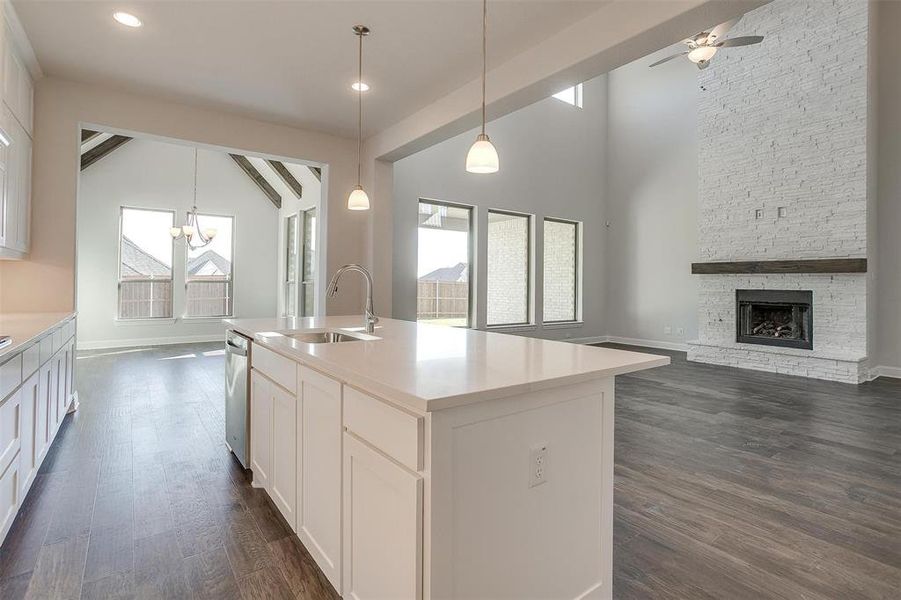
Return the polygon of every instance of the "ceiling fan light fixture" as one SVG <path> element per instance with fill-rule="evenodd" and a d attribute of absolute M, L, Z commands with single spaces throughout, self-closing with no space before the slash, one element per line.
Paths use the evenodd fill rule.
<path fill-rule="evenodd" d="M 708 61 L 716 54 L 718 48 L 711 46 L 701 46 L 692 50 L 688 54 L 688 59 L 695 64 Z"/>

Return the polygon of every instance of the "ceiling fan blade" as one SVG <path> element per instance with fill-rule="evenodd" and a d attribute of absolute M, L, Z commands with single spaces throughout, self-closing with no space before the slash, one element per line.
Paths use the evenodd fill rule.
<path fill-rule="evenodd" d="M 650 67 L 654 67 L 674 59 L 688 54 L 688 51 L 684 51 L 667 57 L 656 62 L 648 66 Z"/>
<path fill-rule="evenodd" d="M 760 43 L 764 40 L 763 36 L 743 36 L 741 37 L 730 38 L 714 44 L 717 47 L 734 47 L 751 45 Z"/>
<path fill-rule="evenodd" d="M 737 24 L 742 17 L 740 16 L 718 25 L 712 30 L 707 39 L 707 43 L 710 44 L 723 37 Z"/>

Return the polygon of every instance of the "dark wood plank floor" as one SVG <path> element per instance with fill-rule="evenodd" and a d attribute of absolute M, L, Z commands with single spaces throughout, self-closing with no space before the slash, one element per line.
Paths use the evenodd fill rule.
<path fill-rule="evenodd" d="M 854 599 L 901 599 L 901 381 L 881 379 L 860 387 L 686 362 L 684 353 L 647 351 L 672 355 L 673 365 L 618 378 L 616 387 L 614 592 L 617 600 L 638 599 Z"/>
<path fill-rule="evenodd" d="M 614 583 L 616 599 L 898 598 L 901 585 L 901 383 L 883 380 L 857 387 L 688 363 L 676 352 L 673 365 L 617 379 Z M 253 490 L 223 445 L 223 359 L 220 343 L 82 353 L 77 363 L 82 407 L 65 423 L 0 553 L 0 599 L 24 598 L 335 598 L 332 589 L 262 492 Z"/>
<path fill-rule="evenodd" d="M 76 365 L 81 408 L 66 419 L 0 552 L 0 599 L 140 598 L 167 599 L 209 598 L 218 600 L 275 598 L 332 599 L 338 596 L 263 492 L 251 488 L 243 472 L 224 446 L 224 357 L 220 343 L 153 348 L 80 352 Z"/>

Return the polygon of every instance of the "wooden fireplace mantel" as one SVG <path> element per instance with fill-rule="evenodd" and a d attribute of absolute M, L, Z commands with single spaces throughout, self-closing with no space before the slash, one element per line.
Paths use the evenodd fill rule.
<path fill-rule="evenodd" d="M 692 274 L 783 274 L 806 273 L 826 274 L 831 273 L 867 273 L 867 258 L 841 258 L 839 259 L 780 260 L 756 261 L 691 263 Z"/>

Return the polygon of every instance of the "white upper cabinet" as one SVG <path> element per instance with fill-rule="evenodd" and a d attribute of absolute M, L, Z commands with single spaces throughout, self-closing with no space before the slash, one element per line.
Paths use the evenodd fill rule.
<path fill-rule="evenodd" d="M 27 255 L 30 245 L 32 142 L 33 124 L 33 82 L 19 51 L 13 41 L 8 28 L 0 24 L 0 70 L 2 113 L 0 121 L 0 258 L 21 259 Z"/>

